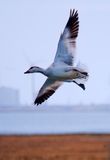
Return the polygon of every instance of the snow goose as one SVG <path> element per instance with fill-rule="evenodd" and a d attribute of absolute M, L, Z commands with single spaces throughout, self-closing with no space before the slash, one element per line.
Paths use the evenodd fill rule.
<path fill-rule="evenodd" d="M 75 11 L 75 8 L 74 10 L 70 10 L 70 15 L 68 21 L 64 30 L 60 37 L 58 44 L 58 48 L 57 49 L 55 58 L 53 63 L 46 69 L 34 66 L 25 72 L 23 73 L 27 74 L 30 73 L 34 73 L 38 72 L 43 74 L 48 77 L 44 84 L 41 88 L 34 102 L 34 104 L 36 104 L 38 105 L 42 103 L 46 100 L 52 95 L 53 95 L 58 88 L 64 83 L 62 82 L 73 82 L 75 83 L 84 90 L 85 90 L 85 86 L 83 82 L 83 80 L 87 80 L 88 78 L 88 72 L 79 67 L 75 67 L 74 63 L 75 59 L 76 39 L 78 35 L 79 25 L 78 15 L 78 11 Z M 82 80 L 82 84 L 81 82 Z"/>

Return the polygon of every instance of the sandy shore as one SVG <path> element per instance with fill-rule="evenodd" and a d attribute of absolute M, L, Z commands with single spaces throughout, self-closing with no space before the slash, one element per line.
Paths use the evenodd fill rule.
<path fill-rule="evenodd" d="M 52 135 L 42 136 L 38 135 L 40 136 L 0 136 L 0 160 L 110 160 L 110 135 Z"/>

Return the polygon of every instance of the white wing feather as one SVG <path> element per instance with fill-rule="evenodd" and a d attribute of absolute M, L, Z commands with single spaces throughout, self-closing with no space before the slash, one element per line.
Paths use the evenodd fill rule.
<path fill-rule="evenodd" d="M 75 55 L 76 43 L 76 39 L 78 35 L 79 25 L 78 16 L 78 12 L 74 10 L 72 10 L 74 11 L 70 10 L 70 16 L 65 28 L 63 34 L 61 34 L 59 41 L 57 50 L 54 62 L 55 63 L 59 62 L 58 63 L 62 62 L 67 64 L 68 65 L 73 65 L 74 63 Z"/>

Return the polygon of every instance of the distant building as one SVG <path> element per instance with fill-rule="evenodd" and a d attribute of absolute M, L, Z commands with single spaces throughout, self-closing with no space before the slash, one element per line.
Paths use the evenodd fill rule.
<path fill-rule="evenodd" d="M 11 107 L 15 107 L 20 105 L 20 100 L 19 91 L 18 90 L 6 87 L 0 87 L 0 107 L 6 107 L 4 106 L 9 107 L 10 106 Z"/>

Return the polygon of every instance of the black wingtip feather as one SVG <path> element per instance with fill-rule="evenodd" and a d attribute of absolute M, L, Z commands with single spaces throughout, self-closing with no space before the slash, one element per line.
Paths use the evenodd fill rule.
<path fill-rule="evenodd" d="M 66 26 L 70 31 L 71 33 L 71 38 L 76 38 L 78 36 L 79 24 L 78 15 L 78 11 L 74 9 L 72 9 L 74 10 L 70 9 L 70 16 Z"/>
<path fill-rule="evenodd" d="M 48 93 L 44 93 L 43 95 L 36 98 L 34 102 L 34 106 L 35 105 L 37 104 L 38 105 L 42 103 L 46 100 L 53 94 L 56 92 L 53 90 L 49 90 Z"/>

